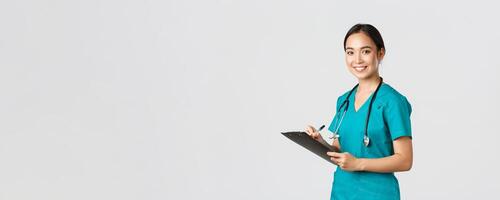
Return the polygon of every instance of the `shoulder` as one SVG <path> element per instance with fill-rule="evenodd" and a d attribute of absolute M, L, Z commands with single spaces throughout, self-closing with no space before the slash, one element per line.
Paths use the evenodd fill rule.
<path fill-rule="evenodd" d="M 350 90 L 347 91 L 340 96 L 339 96 L 337 100 L 338 102 L 343 101 L 347 98 L 348 94 L 352 91 Z"/>
<path fill-rule="evenodd" d="M 349 90 L 337 98 L 337 101 L 336 106 L 337 110 L 339 109 L 348 96 L 351 91 L 352 90 Z"/>
<path fill-rule="evenodd" d="M 384 83 L 379 90 L 379 94 L 377 94 L 377 100 L 380 104 L 391 107 L 392 106 L 401 106 L 408 107 L 411 111 L 411 105 L 408 100 L 406 96 L 402 94 L 390 85 L 385 83 Z"/>
<path fill-rule="evenodd" d="M 377 98 L 384 99 L 391 101 L 396 101 L 400 100 L 407 99 L 407 98 L 393 87 L 390 85 L 384 82 L 379 90 L 379 93 Z"/>

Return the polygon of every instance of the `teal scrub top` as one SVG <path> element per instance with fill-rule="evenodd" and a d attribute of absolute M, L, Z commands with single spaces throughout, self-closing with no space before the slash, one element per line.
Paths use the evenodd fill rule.
<path fill-rule="evenodd" d="M 363 141 L 366 117 L 370 101 L 373 93 L 362 105 L 357 112 L 354 105 L 357 87 L 353 92 L 349 98 L 349 106 L 338 130 L 340 147 L 342 152 L 348 152 L 358 158 L 380 158 L 390 156 L 394 154 L 393 147 L 393 140 L 403 136 L 407 136 L 412 137 L 410 117 L 412 109 L 410 104 L 406 98 L 386 83 L 382 83 L 373 104 L 368 127 L 368 135 L 370 139 L 370 143 L 368 147 L 364 146 Z M 344 171 L 338 166 L 334 174 L 334 180 L 332 186 L 331 199 L 340 200 L 348 199 L 352 200 L 356 199 L 371 200 L 379 199 L 384 200 L 400 199 L 399 185 L 394 173 L 380 173 L 359 171 L 355 172 Z M 348 91 L 337 99 L 337 112 L 332 121 L 329 127 L 330 132 L 334 132 L 337 124 L 343 113 L 345 107 L 339 108 L 349 93 Z"/>

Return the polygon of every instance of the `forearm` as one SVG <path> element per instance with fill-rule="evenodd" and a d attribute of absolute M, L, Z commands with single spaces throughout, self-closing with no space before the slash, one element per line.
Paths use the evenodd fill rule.
<path fill-rule="evenodd" d="M 395 153 L 395 154 L 387 157 L 379 158 L 359 158 L 359 171 L 366 171 L 384 173 L 396 172 L 403 171 L 407 171 L 411 169 L 412 165 L 412 158 L 403 156 L 402 154 Z"/>

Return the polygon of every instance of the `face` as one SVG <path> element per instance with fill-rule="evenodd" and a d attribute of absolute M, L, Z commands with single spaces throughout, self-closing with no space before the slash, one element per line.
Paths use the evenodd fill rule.
<path fill-rule="evenodd" d="M 349 36 L 346 42 L 346 47 L 345 54 L 346 64 L 349 71 L 360 80 L 368 79 L 379 76 L 378 72 L 378 68 L 379 62 L 383 59 L 384 53 L 384 48 L 378 51 L 375 44 L 372 39 L 363 32 L 358 32 L 360 33 L 355 33 Z"/>

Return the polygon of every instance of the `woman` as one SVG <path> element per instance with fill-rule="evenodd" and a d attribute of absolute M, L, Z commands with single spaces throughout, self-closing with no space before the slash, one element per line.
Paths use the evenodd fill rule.
<path fill-rule="evenodd" d="M 383 60 L 385 53 L 384 43 L 378 30 L 370 24 L 357 24 L 350 29 L 344 38 L 344 46 L 347 69 L 358 79 L 358 84 L 351 90 L 340 96 L 337 100 L 337 112 L 328 128 L 334 134 L 331 146 L 338 152 L 327 152 L 331 159 L 338 167 L 334 174 L 334 178 L 331 195 L 331 199 L 339 200 L 348 199 L 381 199 L 385 200 L 394 199 L 400 199 L 399 184 L 393 172 L 406 171 L 411 169 L 413 160 L 411 126 L 410 120 L 411 106 L 405 97 L 383 81 L 379 74 L 379 64 Z M 324 144 L 329 146 L 314 127 L 308 126 L 305 130 L 311 137 Z"/>

